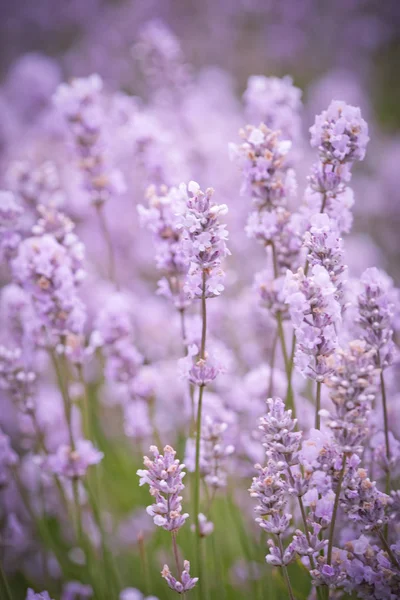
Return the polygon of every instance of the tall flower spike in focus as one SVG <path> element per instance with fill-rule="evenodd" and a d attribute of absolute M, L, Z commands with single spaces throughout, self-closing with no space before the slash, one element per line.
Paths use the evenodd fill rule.
<path fill-rule="evenodd" d="M 176 532 L 182 527 L 188 517 L 188 513 L 182 513 L 182 507 L 181 502 L 182 498 L 181 493 L 185 487 L 182 480 L 186 473 L 183 470 L 185 465 L 181 464 L 175 457 L 176 453 L 174 449 L 169 446 L 165 446 L 163 455 L 159 453 L 158 448 L 151 445 L 150 450 L 154 457 L 153 461 L 145 455 L 144 460 L 145 470 L 139 469 L 137 472 L 140 478 L 140 485 L 149 484 L 151 496 L 154 496 L 156 502 L 148 507 L 147 511 L 153 518 L 154 523 L 167 531 Z"/>

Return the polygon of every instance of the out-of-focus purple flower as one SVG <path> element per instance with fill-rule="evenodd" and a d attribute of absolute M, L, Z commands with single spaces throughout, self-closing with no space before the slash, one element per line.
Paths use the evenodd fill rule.
<path fill-rule="evenodd" d="M 158 293 L 170 299 L 178 309 L 182 310 L 190 304 L 190 300 L 184 289 L 184 285 L 189 266 L 188 257 L 182 246 L 182 229 L 179 225 L 179 216 L 184 210 L 186 206 L 186 197 L 180 188 L 173 188 L 169 189 L 162 185 L 158 194 L 155 187 L 151 186 L 147 191 L 148 207 L 138 206 L 139 215 L 142 222 L 153 234 L 156 247 L 156 267 L 166 275 L 158 283 Z"/>
<path fill-rule="evenodd" d="M 52 600 L 49 595 L 47 591 L 36 593 L 31 589 L 28 589 L 27 593 L 26 600 Z"/>
<path fill-rule="evenodd" d="M 226 463 L 228 458 L 233 454 L 235 449 L 232 444 L 227 444 L 224 439 L 224 433 L 228 428 L 228 424 L 220 421 L 205 414 L 201 429 L 200 450 L 200 472 L 206 484 L 212 489 L 216 490 L 226 486 L 227 475 L 226 472 Z M 195 440 L 189 437 L 186 447 L 185 463 L 188 467 L 188 471 L 195 472 Z"/>
<path fill-rule="evenodd" d="M 274 131 L 281 131 L 283 138 L 298 141 L 300 136 L 301 127 L 300 114 L 302 107 L 301 97 L 302 91 L 294 85 L 291 77 L 287 76 L 282 78 L 259 76 L 254 75 L 248 78 L 247 87 L 243 96 L 247 116 L 250 121 L 255 124 L 262 122 L 270 129 Z"/>
<path fill-rule="evenodd" d="M 102 459 L 104 455 L 94 447 L 89 440 L 77 440 L 75 450 L 67 445 L 63 445 L 58 448 L 55 454 L 48 456 L 46 460 L 46 465 L 48 470 L 60 476 L 70 479 L 78 479 L 84 477 L 89 466 L 98 464 Z"/>
<path fill-rule="evenodd" d="M 199 513 L 198 518 L 199 527 L 199 531 L 200 537 L 207 537 L 213 533 L 214 529 L 214 523 L 208 520 L 206 516 L 202 513 Z M 196 525 L 192 523 L 191 528 L 192 532 L 196 532 Z"/>
<path fill-rule="evenodd" d="M 145 470 L 139 469 L 137 472 L 140 478 L 140 485 L 148 484 L 150 487 L 150 493 L 155 499 L 155 503 L 147 507 L 147 511 L 153 518 L 155 524 L 168 531 L 175 532 L 181 528 L 190 514 L 182 512 L 182 507 L 181 503 L 182 497 L 180 494 L 185 487 L 182 482 L 185 473 L 183 470 L 185 465 L 181 464 L 175 457 L 176 453 L 174 449 L 169 446 L 165 446 L 164 451 L 164 455 L 160 454 L 157 447 L 151 445 L 150 450 L 154 457 L 154 461 L 146 456 L 144 458 L 144 465 L 148 468 Z"/>
<path fill-rule="evenodd" d="M 61 600 L 87 600 L 93 596 L 93 590 L 91 586 L 77 581 L 70 581 L 64 585 L 62 593 Z"/>
<path fill-rule="evenodd" d="M 0 430 L 0 489 L 7 485 L 9 481 L 10 477 L 10 468 L 14 466 L 18 461 L 18 457 L 16 453 L 12 450 L 10 442 L 9 437 Z"/>
<path fill-rule="evenodd" d="M 66 250 L 52 235 L 46 234 L 40 237 L 31 237 L 26 239 L 20 244 L 17 257 L 12 261 L 12 267 L 15 278 L 31 295 L 36 312 L 42 323 L 50 332 L 60 336 L 70 333 L 81 334 L 85 321 L 85 308 L 77 293 L 76 286 L 81 282 L 81 274 L 74 272 L 71 259 Z"/>
<path fill-rule="evenodd" d="M 13 194 L 7 191 L 0 191 L 0 257 L 4 258 L 7 262 L 14 255 L 21 238 L 19 231 L 20 227 L 20 218 L 23 213 L 23 208 L 16 200 Z"/>
<path fill-rule="evenodd" d="M 73 79 L 70 84 L 61 83 L 54 96 L 54 104 L 67 121 L 72 134 L 79 159 L 79 167 L 83 173 L 85 186 L 90 196 L 91 200 L 96 206 L 100 206 L 114 194 L 118 195 L 125 191 L 125 184 L 121 172 L 110 167 L 107 163 L 103 145 L 104 143 L 103 136 L 105 113 L 101 95 L 103 83 L 99 75 L 92 75 L 86 78 Z"/>
<path fill-rule="evenodd" d="M 190 575 L 190 565 L 189 561 L 185 560 L 184 563 L 184 569 L 182 572 L 180 581 L 175 578 L 171 573 L 169 569 L 168 565 L 164 565 L 164 567 L 161 573 L 162 576 L 166 581 L 169 587 L 173 590 L 180 594 L 184 593 L 189 590 L 194 588 L 198 580 L 198 577 L 192 578 Z"/>
<path fill-rule="evenodd" d="M 294 173 L 288 160 L 287 155 L 291 147 L 291 142 L 280 138 L 278 132 L 270 130 L 266 125 L 261 124 L 258 128 L 250 125 L 239 132 L 244 141 L 241 145 L 235 144 L 230 144 L 230 151 L 231 157 L 238 165 L 243 175 L 242 195 L 248 195 L 252 198 L 254 205 L 257 209 L 284 207 L 296 188 Z"/>
<path fill-rule="evenodd" d="M 361 275 L 362 290 L 358 297 L 359 324 L 361 329 L 362 336 L 368 345 L 376 351 L 376 358 L 377 366 L 384 368 L 391 364 L 393 357 L 393 328 L 392 323 L 394 315 L 396 297 L 392 281 L 384 272 L 374 267 L 368 269 Z"/>

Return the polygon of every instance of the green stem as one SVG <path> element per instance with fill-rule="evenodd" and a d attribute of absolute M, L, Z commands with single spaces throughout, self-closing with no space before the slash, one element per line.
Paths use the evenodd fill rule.
<path fill-rule="evenodd" d="M 381 530 L 378 530 L 378 535 L 381 541 L 384 548 L 391 560 L 393 564 L 394 565 L 398 568 L 400 567 L 399 563 L 389 545 L 384 534 L 383 534 Z"/>
<path fill-rule="evenodd" d="M 70 445 L 72 450 L 76 449 L 75 448 L 74 439 L 72 430 L 71 415 L 71 402 L 69 397 L 68 388 L 68 383 L 64 382 L 61 368 L 59 364 L 58 358 L 54 350 L 55 349 L 49 349 L 49 351 L 53 365 L 56 375 L 59 388 L 62 396 L 66 421 L 68 430 Z"/>
<path fill-rule="evenodd" d="M 182 568 L 180 564 L 178 548 L 177 549 L 176 535 L 176 531 L 172 531 L 172 541 L 173 551 L 177 573 L 177 578 L 180 580 L 182 572 Z M 181 596 L 185 599 L 186 596 L 184 592 Z"/>
<path fill-rule="evenodd" d="M 10 586 L 9 585 L 8 580 L 2 565 L 2 561 L 0 559 L 0 580 L 5 590 L 7 600 L 12 600 L 13 598 Z"/>
<path fill-rule="evenodd" d="M 287 568 L 284 564 L 282 567 L 282 572 L 283 570 L 284 577 L 288 591 L 290 600 L 295 600 L 295 597 L 294 597 L 288 572 Z M 282 557 L 283 557 L 284 551 L 282 542 L 281 537 L 280 535 L 277 535 L 279 547 L 281 552 Z"/>
<path fill-rule="evenodd" d="M 386 389 L 381 362 L 380 354 L 378 351 L 378 365 L 380 369 L 380 383 L 382 399 L 383 414 L 384 424 L 384 431 L 386 451 L 386 457 L 389 464 L 391 456 L 388 419 L 387 402 Z M 390 494 L 390 473 L 388 469 L 388 476 L 386 479 L 386 494 Z"/>
<path fill-rule="evenodd" d="M 270 368 L 270 373 L 268 389 L 267 397 L 270 398 L 272 395 L 273 391 L 273 387 L 274 371 L 276 354 L 277 344 L 279 337 L 279 335 L 278 330 L 276 334 L 274 337 L 273 343 L 271 351 Z"/>
<path fill-rule="evenodd" d="M 342 486 L 343 481 L 345 472 L 346 460 L 346 454 L 343 454 L 342 465 L 339 477 L 338 485 L 337 487 L 334 504 L 331 522 L 329 532 L 329 536 L 327 556 L 327 564 L 330 565 L 332 560 L 332 554 L 333 544 L 335 525 L 339 503 Z"/>
<path fill-rule="evenodd" d="M 201 435 L 202 401 L 203 401 L 204 385 L 200 385 L 197 410 L 196 431 L 196 444 L 195 467 L 194 505 L 194 513 L 197 544 L 197 553 L 199 576 L 199 595 L 201 599 L 201 590 L 203 574 L 201 550 L 200 521 L 199 522 L 200 502 L 200 457 Z M 204 361 L 206 357 L 205 350 L 206 344 L 207 322 L 206 299 L 205 293 L 206 291 L 206 273 L 203 269 L 202 280 L 202 292 L 201 303 L 202 325 L 202 329 L 200 351 L 200 359 Z"/>
<path fill-rule="evenodd" d="M 317 382 L 316 395 L 316 402 L 315 423 L 315 429 L 320 429 L 320 413 L 319 415 L 321 408 L 321 386 L 322 386 L 321 382 Z"/>
<path fill-rule="evenodd" d="M 139 532 L 137 540 L 138 538 L 139 551 L 143 570 L 145 581 L 145 590 L 147 596 L 151 593 L 151 589 L 150 576 L 149 567 L 146 550 L 144 540 L 143 532 Z"/>
<path fill-rule="evenodd" d="M 106 243 L 108 254 L 108 275 L 109 279 L 113 282 L 118 290 L 119 286 L 117 281 L 116 272 L 115 258 L 113 245 L 107 223 L 106 218 L 105 220 L 103 205 L 101 204 L 97 204 L 96 207 L 97 214 L 99 219 L 100 227 Z"/>

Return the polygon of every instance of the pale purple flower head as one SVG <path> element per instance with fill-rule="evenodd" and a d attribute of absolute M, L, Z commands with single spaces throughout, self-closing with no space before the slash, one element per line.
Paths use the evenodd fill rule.
<path fill-rule="evenodd" d="M 81 280 L 80 272 L 74 272 L 72 260 L 65 248 L 51 234 L 44 234 L 43 236 L 26 238 L 20 245 L 17 257 L 12 262 L 12 267 L 15 278 L 31 296 L 37 314 L 44 326 L 57 335 L 65 335 L 69 333 L 81 334 L 86 318 L 85 308 L 77 293 L 77 286 Z"/>
<path fill-rule="evenodd" d="M 155 524 L 168 531 L 176 531 L 182 527 L 188 517 L 188 513 L 182 513 L 182 507 L 181 503 L 182 497 L 180 494 L 184 488 L 182 480 L 185 475 L 184 469 L 185 465 L 180 463 L 178 459 L 175 459 L 176 452 L 171 446 L 165 446 L 164 451 L 164 455 L 160 454 L 157 447 L 151 445 L 150 449 L 154 457 L 154 461 L 146 456 L 144 458 L 144 464 L 147 470 L 139 469 L 137 472 L 140 478 L 140 485 L 148 484 L 150 488 L 150 493 L 155 498 L 155 503 L 147 507 L 147 511 L 153 518 Z"/>
<path fill-rule="evenodd" d="M 281 131 L 284 138 L 292 140 L 298 140 L 301 128 L 300 114 L 302 107 L 301 97 L 302 91 L 293 85 L 292 77 L 286 76 L 282 78 L 254 75 L 248 78 L 247 87 L 243 96 L 247 115 L 253 124 L 264 122 L 269 129 L 276 131 Z"/>
<path fill-rule="evenodd" d="M 178 580 L 172 575 L 168 565 L 164 565 L 164 567 L 161 573 L 162 576 L 166 581 L 169 587 L 173 590 L 180 594 L 184 593 L 194 588 L 198 580 L 198 577 L 192 578 L 190 575 L 190 565 L 189 561 L 185 560 L 184 563 L 184 569 L 182 572 L 180 581 Z"/>
<path fill-rule="evenodd" d="M 98 464 L 103 459 L 103 453 L 96 449 L 89 440 L 78 440 L 74 449 L 67 445 L 63 445 L 59 447 L 56 453 L 48 457 L 46 463 L 49 470 L 57 475 L 70 479 L 78 479 L 85 476 L 89 466 Z"/>
<path fill-rule="evenodd" d="M 316 117 L 315 123 L 310 129 L 312 146 L 318 148 L 322 162 L 329 162 L 335 164 L 341 164 L 364 159 L 367 145 L 369 140 L 367 123 L 362 119 L 360 108 L 349 105 L 341 101 L 332 101 L 328 108 Z"/>

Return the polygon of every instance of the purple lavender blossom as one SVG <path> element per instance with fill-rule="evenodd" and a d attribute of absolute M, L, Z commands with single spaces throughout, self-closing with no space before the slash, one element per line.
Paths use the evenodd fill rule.
<path fill-rule="evenodd" d="M 334 165 L 357 160 L 363 160 L 365 155 L 367 145 L 369 140 L 367 123 L 362 119 L 360 109 L 349 105 L 341 101 L 332 101 L 328 109 L 316 117 L 315 123 L 310 129 L 312 146 L 318 148 L 322 161 L 331 163 Z"/>
<path fill-rule="evenodd" d="M 57 475 L 70 479 L 78 479 L 85 476 L 89 466 L 98 464 L 102 459 L 104 455 L 94 447 L 89 440 L 77 440 L 75 450 L 67 445 L 61 445 L 54 454 L 47 457 L 46 462 L 47 469 Z"/>
<path fill-rule="evenodd" d="M 84 305 L 78 296 L 76 287 L 81 282 L 81 275 L 79 271 L 74 273 L 72 261 L 65 248 L 50 234 L 45 234 L 40 237 L 31 237 L 26 239 L 20 244 L 17 257 L 12 261 L 12 267 L 15 278 L 31 295 L 36 312 L 42 323 L 50 332 L 60 336 L 70 333 L 81 334 L 86 318 Z"/>
<path fill-rule="evenodd" d="M 138 210 L 141 221 L 153 234 L 156 247 L 156 267 L 166 275 L 158 281 L 158 293 L 170 299 L 179 310 L 186 308 L 190 305 L 190 299 L 183 289 L 189 266 L 188 257 L 182 246 L 182 235 L 183 231 L 180 225 L 179 216 L 184 210 L 186 206 L 186 197 L 182 190 L 175 188 L 169 189 L 162 185 L 158 194 L 155 187 L 151 186 L 147 191 L 148 207 L 138 205 Z"/>
<path fill-rule="evenodd" d="M 301 99 L 302 91 L 293 85 L 292 77 L 286 76 L 282 78 L 258 76 L 252 75 L 248 80 L 246 89 L 243 96 L 247 115 L 250 121 L 255 124 L 262 122 L 270 129 L 274 131 L 281 131 L 283 138 L 291 140 L 298 141 L 300 136 L 301 127 L 300 114 L 302 107 Z"/>
<path fill-rule="evenodd" d="M 376 361 L 382 369 L 391 364 L 393 357 L 393 351 L 394 345 L 392 340 L 393 334 L 393 329 L 392 322 L 394 314 L 395 304 L 394 306 L 395 298 L 393 286 L 391 279 L 383 272 L 374 267 L 366 270 L 361 276 L 362 290 L 358 297 L 359 323 L 362 332 L 362 336 L 368 345 L 376 351 Z"/>
<path fill-rule="evenodd" d="M 137 472 L 140 478 L 140 485 L 148 484 L 150 487 L 150 492 L 157 502 L 147 507 L 148 514 L 153 517 L 154 523 L 159 526 L 168 531 L 175 532 L 179 530 L 184 524 L 189 515 L 188 513 L 182 513 L 182 507 L 181 503 L 182 497 L 180 494 L 185 487 L 182 482 L 185 473 L 183 470 L 185 465 L 179 463 L 179 459 L 175 459 L 176 451 L 169 446 L 165 446 L 164 451 L 164 455 L 160 454 L 157 447 L 151 445 L 150 450 L 154 457 L 154 461 L 144 456 L 144 465 L 148 468 L 145 470 L 140 469 Z"/>
<path fill-rule="evenodd" d="M 336 289 L 331 280 L 329 273 L 323 266 L 317 264 L 312 267 L 311 276 L 306 277 L 301 268 L 295 275 L 291 271 L 287 271 L 285 287 L 286 302 L 289 306 L 289 311 L 296 334 L 297 342 L 295 360 L 296 366 L 303 376 L 322 382 L 332 371 L 330 360 L 337 346 L 337 336 L 336 331 L 341 319 L 341 311 L 340 306 L 335 297 Z"/>
<path fill-rule="evenodd" d="M 184 569 L 182 572 L 180 581 L 175 578 L 171 573 L 169 569 L 168 565 L 164 565 L 164 567 L 161 573 L 162 576 L 166 581 L 169 587 L 173 590 L 180 594 L 182 594 L 191 589 L 193 589 L 198 581 L 198 577 L 192 578 L 190 575 L 190 565 L 189 561 L 185 560 L 184 563 Z"/>
<path fill-rule="evenodd" d="M 107 163 L 104 150 L 102 137 L 104 128 L 105 112 L 101 95 L 103 83 L 99 75 L 92 75 L 86 78 L 73 79 L 70 84 L 60 84 L 54 96 L 54 104 L 67 121 L 74 140 L 77 153 L 79 157 L 79 166 L 84 176 L 84 183 L 94 205 L 100 206 L 114 194 L 118 195 L 125 191 L 125 183 L 119 170 L 111 168 Z"/>
<path fill-rule="evenodd" d="M 378 373 L 374 363 L 375 350 L 367 347 L 366 343 L 360 340 L 352 340 L 346 349 L 338 349 L 335 355 L 335 370 L 326 382 L 331 389 L 330 396 L 334 404 L 335 412 L 331 414 L 327 413 L 329 426 L 342 452 L 349 453 L 362 452 L 365 439 L 368 433 L 368 417 L 377 394 L 377 377 Z"/>
<path fill-rule="evenodd" d="M 228 210 L 226 204 L 218 205 L 210 201 L 214 192 L 212 188 L 208 188 L 205 193 L 201 191 L 199 185 L 192 181 L 186 186 L 182 185 L 181 189 L 186 195 L 186 204 L 179 215 L 178 229 L 182 229 L 182 248 L 185 256 L 190 264 L 183 290 L 192 298 L 208 298 L 219 296 L 224 289 L 223 283 L 225 274 L 221 266 L 222 260 L 230 254 L 226 244 L 228 233 L 225 225 L 219 222 L 219 217 L 226 214 Z"/>

